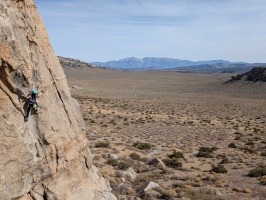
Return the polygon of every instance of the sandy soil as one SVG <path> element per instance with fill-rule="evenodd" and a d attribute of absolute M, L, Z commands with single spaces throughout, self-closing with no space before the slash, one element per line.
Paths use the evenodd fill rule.
<path fill-rule="evenodd" d="M 140 196 L 145 199 L 177 199 L 181 198 L 200 199 L 265 199 L 266 194 L 265 187 L 260 181 L 261 177 L 248 177 L 249 171 L 259 166 L 265 167 L 266 145 L 266 83 L 249 83 L 244 81 L 228 84 L 223 84 L 233 74 L 195 74 L 171 72 L 159 72 L 153 71 L 135 72 L 99 69 L 64 69 L 68 79 L 69 86 L 77 86 L 82 89 L 72 90 L 72 95 L 80 102 L 86 125 L 86 132 L 94 158 L 94 163 L 102 174 L 110 181 L 114 194 L 123 195 Z M 159 184 L 161 188 L 152 190 L 143 195 L 137 194 L 137 189 L 149 180 Z M 174 168 L 169 165 L 165 167 L 161 165 L 149 166 L 146 162 L 154 158 L 159 158 L 165 163 L 170 160 L 182 165 Z M 211 153 L 202 157 L 198 154 L 201 147 L 213 148 Z M 137 174 L 136 178 L 132 178 L 124 173 L 131 166 Z M 219 165 L 228 171 L 224 173 L 211 171 Z M 181 153 L 184 157 L 170 158 L 174 151 Z M 115 154 L 115 159 L 110 159 L 110 154 Z"/>

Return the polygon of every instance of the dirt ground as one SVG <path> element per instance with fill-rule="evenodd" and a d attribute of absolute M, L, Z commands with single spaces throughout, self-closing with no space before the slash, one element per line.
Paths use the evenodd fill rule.
<path fill-rule="evenodd" d="M 114 194 L 121 199 L 121 195 L 137 196 L 143 199 L 255 199 L 265 199 L 266 193 L 266 177 L 260 174 L 252 175 L 254 171 L 266 173 L 265 163 L 266 149 L 266 83 L 252 83 L 243 81 L 227 84 L 223 84 L 234 74 L 205 74 L 147 71 L 141 72 L 86 68 L 88 69 L 65 69 L 69 84 L 72 94 L 80 103 L 86 126 L 86 132 L 94 158 L 93 162 L 105 178 L 109 180 Z M 139 193 L 138 189 L 147 181 L 152 181 L 159 184 L 158 188 L 148 190 L 144 193 Z M 163 162 L 156 165 L 147 164 L 155 157 Z"/>

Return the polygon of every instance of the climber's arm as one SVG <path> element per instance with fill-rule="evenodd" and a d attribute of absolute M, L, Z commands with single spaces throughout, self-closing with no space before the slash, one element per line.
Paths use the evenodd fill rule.
<path fill-rule="evenodd" d="M 44 89 L 43 86 L 40 85 L 37 89 L 39 94 L 39 92 L 40 92 Z"/>

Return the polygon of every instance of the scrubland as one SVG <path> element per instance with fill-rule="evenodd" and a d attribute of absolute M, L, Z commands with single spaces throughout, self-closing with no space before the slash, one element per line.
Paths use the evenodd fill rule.
<path fill-rule="evenodd" d="M 115 195 L 121 199 L 133 196 L 144 199 L 264 199 L 266 195 L 265 187 L 266 181 L 266 84 L 261 82 L 253 83 L 243 81 L 227 84 L 223 83 L 230 78 L 231 74 L 204 74 L 148 71 L 142 72 L 136 72 L 101 69 L 85 68 L 81 69 L 64 69 L 68 79 L 69 86 L 77 86 L 75 90 L 71 90 L 73 97 L 79 101 L 85 122 L 86 133 L 93 156 L 93 163 L 105 178 L 109 181 Z M 148 181 L 156 182 L 159 186 L 143 192 L 137 190 Z M 161 162 L 155 163 L 148 163 L 155 158 Z"/>

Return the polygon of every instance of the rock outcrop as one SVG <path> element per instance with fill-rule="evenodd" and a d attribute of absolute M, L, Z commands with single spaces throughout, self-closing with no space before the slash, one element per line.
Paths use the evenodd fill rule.
<path fill-rule="evenodd" d="M 92 157 L 88 148 L 88 143 L 83 130 L 84 126 L 78 103 L 71 96 L 64 73 L 50 43 L 44 26 L 33 0 L 0 0 L 0 129 L 0 200 L 14 199 L 41 200 L 47 199 L 52 200 L 56 199 L 60 200 L 95 199 L 116 199 L 110 192 L 110 187 L 92 164 Z M 40 108 L 39 114 L 31 114 L 28 122 L 24 122 L 25 106 L 24 96 L 39 85 L 43 85 L 43 90 L 39 94 L 38 101 Z"/>
<path fill-rule="evenodd" d="M 242 80 L 247 81 L 251 81 L 255 83 L 256 82 L 266 82 L 266 67 L 254 67 L 249 71 L 242 74 L 239 74 L 235 76 L 232 76 L 230 80 L 229 80 L 224 83 L 230 83 L 236 81 Z"/>
<path fill-rule="evenodd" d="M 69 69 L 73 69 L 90 68 L 106 68 L 104 67 L 96 66 L 96 65 L 83 62 L 77 59 L 67 58 L 62 57 L 58 56 L 59 60 L 60 63 L 63 68 Z"/>

